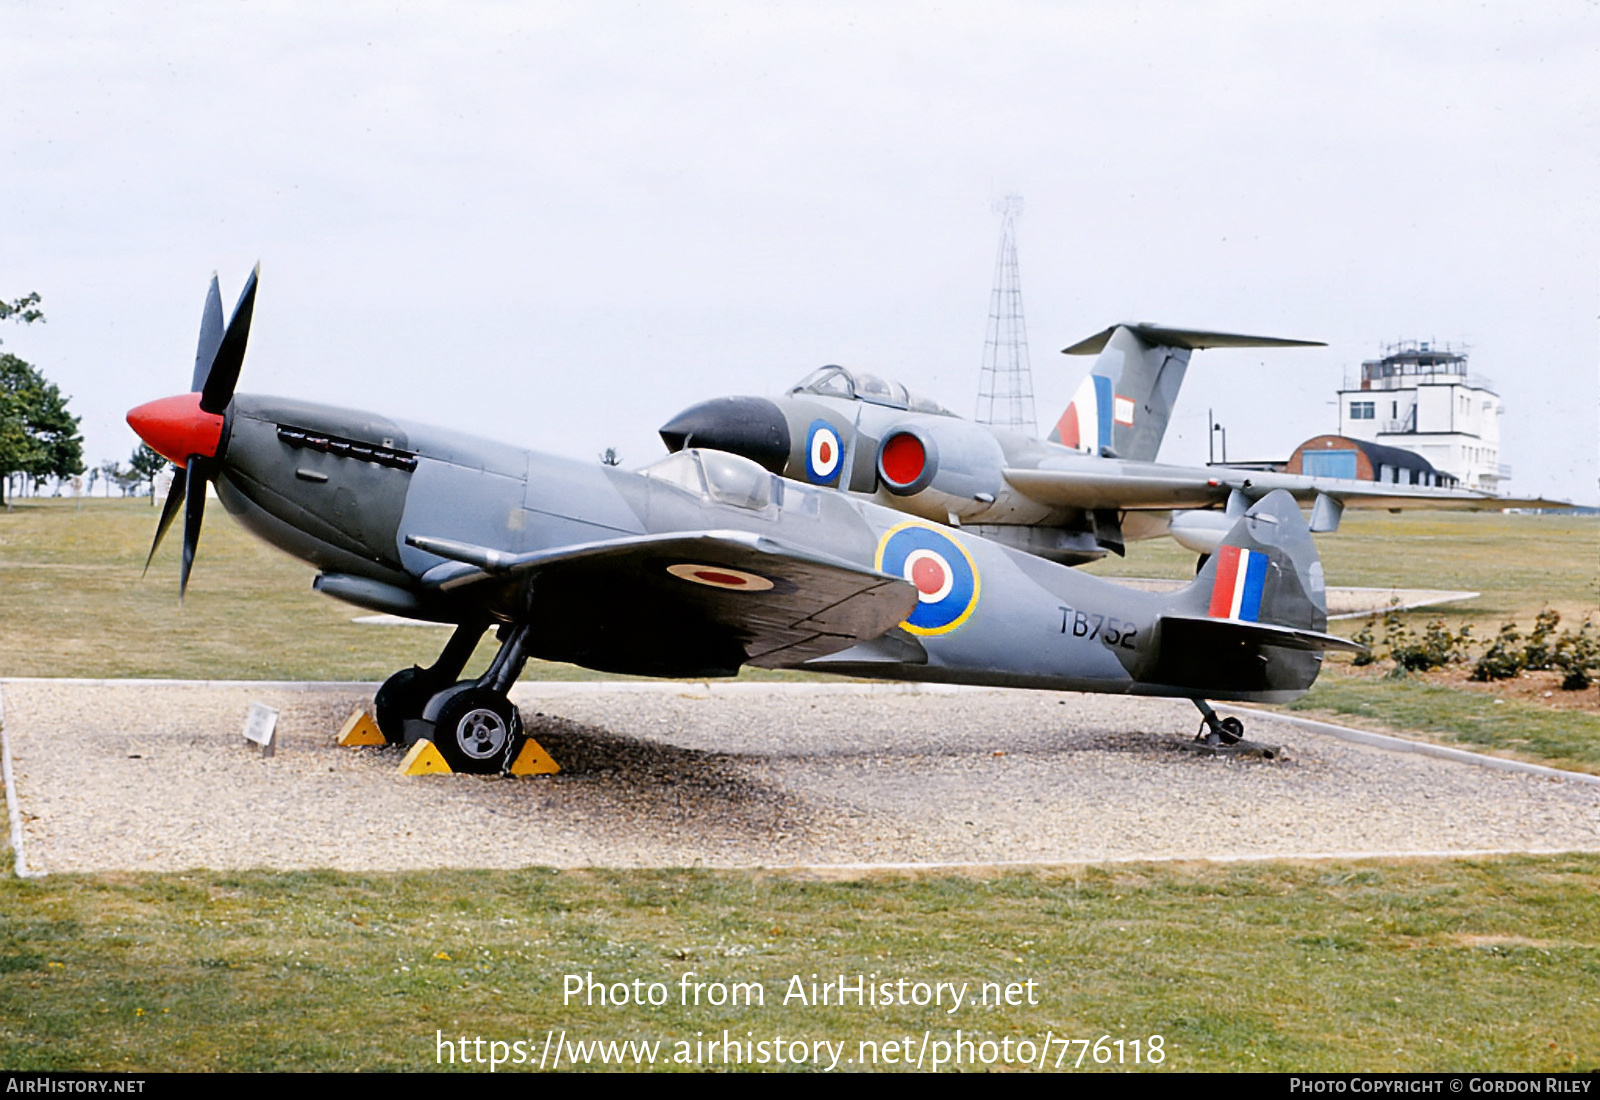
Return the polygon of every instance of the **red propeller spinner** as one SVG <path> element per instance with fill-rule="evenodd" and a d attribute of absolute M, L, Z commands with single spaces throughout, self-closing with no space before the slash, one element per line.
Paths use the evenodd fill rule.
<path fill-rule="evenodd" d="M 224 425 L 224 417 L 201 409 L 201 393 L 187 393 L 159 399 L 136 407 L 127 414 L 127 421 L 140 438 L 154 450 L 177 465 L 184 466 L 190 456 L 215 457 Z"/>

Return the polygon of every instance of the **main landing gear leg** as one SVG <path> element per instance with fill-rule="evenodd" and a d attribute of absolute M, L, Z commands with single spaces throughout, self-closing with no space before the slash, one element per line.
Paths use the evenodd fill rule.
<path fill-rule="evenodd" d="M 416 666 L 396 672 L 379 689 L 374 701 L 375 721 L 389 744 L 402 744 L 405 740 L 405 722 L 420 718 L 431 697 L 458 679 L 488 626 L 486 621 L 467 621 L 458 626 L 437 661 L 426 670 Z"/>
<path fill-rule="evenodd" d="M 1244 733 L 1242 721 L 1236 717 L 1220 718 L 1212 707 L 1204 699 L 1194 698 L 1193 701 L 1203 716 L 1203 722 L 1194 741 L 1212 746 L 1236 744 L 1242 740 Z"/>
<path fill-rule="evenodd" d="M 502 628 L 502 645 L 486 672 L 475 681 L 463 681 L 432 696 L 422 714 L 423 721 L 432 725 L 431 740 L 453 772 L 496 774 L 508 768 L 525 741 L 519 710 L 509 702 L 508 693 L 526 664 L 531 627 L 524 623 Z"/>

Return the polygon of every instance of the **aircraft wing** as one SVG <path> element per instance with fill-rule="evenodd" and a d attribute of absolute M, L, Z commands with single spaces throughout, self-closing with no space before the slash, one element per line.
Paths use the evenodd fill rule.
<path fill-rule="evenodd" d="M 1053 506 L 1083 509 L 1114 509 L 1125 510 L 1203 508 L 1227 500 L 1230 491 L 1219 479 L 1175 469 L 1171 472 L 1124 472 L 1127 464 L 1100 469 L 1091 470 L 1035 469 L 1005 469 L 1003 474 L 1007 482 L 1030 499 Z"/>
<path fill-rule="evenodd" d="M 1013 487 L 1035 501 L 1055 506 L 1083 509 L 1159 510 L 1204 508 L 1225 503 L 1236 488 L 1254 498 L 1276 489 L 1288 490 L 1301 504 L 1313 502 L 1318 495 L 1327 495 L 1349 508 L 1495 511 L 1511 508 L 1561 508 L 1571 504 L 1534 498 L 1505 498 L 1468 490 L 1216 468 L 1202 469 L 1124 462 L 1103 468 L 1097 462 L 1093 469 L 1038 468 L 1004 470 L 1004 477 Z"/>
<path fill-rule="evenodd" d="M 917 589 L 905 580 L 813 552 L 799 550 L 762 535 L 740 531 L 699 531 L 625 537 L 515 555 L 440 538 L 409 536 L 409 545 L 450 560 L 425 572 L 422 586 L 445 593 L 474 588 L 493 601 L 532 583 L 543 589 L 589 594 L 584 599 L 609 604 L 623 620 L 636 608 L 640 629 L 657 630 L 662 623 L 726 633 L 742 646 L 748 663 L 765 667 L 785 666 L 838 651 L 884 634 L 911 614 L 918 601 Z"/>

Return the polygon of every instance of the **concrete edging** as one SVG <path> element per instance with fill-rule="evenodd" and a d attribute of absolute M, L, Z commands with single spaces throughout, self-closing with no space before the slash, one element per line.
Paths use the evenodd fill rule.
<path fill-rule="evenodd" d="M 20 796 L 16 787 L 5 722 L 3 695 L 0 695 L 0 781 L 3 785 L 9 820 L 10 841 L 13 852 L 13 869 L 18 878 L 29 878 L 40 877 L 39 873 L 29 872 L 26 861 L 20 807 Z"/>
<path fill-rule="evenodd" d="M 1600 786 L 1600 776 L 1521 761 L 1390 735 L 1382 734 L 1255 708 L 1228 704 L 1218 704 L 1217 709 L 1237 712 L 1284 722 L 1348 741 L 1388 750 L 1436 757 L 1501 770 L 1574 781 Z"/>

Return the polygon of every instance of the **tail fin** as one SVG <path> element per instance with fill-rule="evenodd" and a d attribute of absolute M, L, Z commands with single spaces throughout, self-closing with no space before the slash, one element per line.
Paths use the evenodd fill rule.
<path fill-rule="evenodd" d="M 1102 456 L 1151 461 L 1156 458 L 1193 351 L 1208 348 L 1324 346 L 1313 342 L 1175 329 L 1133 323 L 1117 325 L 1063 350 L 1063 354 L 1081 355 L 1099 353 L 1098 358 L 1049 436 L 1049 441 Z"/>
<path fill-rule="evenodd" d="M 1362 650 L 1360 646 L 1325 632 L 1327 623 L 1323 569 L 1307 525 L 1291 495 L 1281 490 L 1267 494 L 1240 517 L 1192 583 L 1175 595 L 1158 624 L 1158 642 L 1152 667 L 1141 678 L 1217 698 L 1287 701 L 1306 690 L 1319 672 L 1322 652 L 1331 649 Z"/>

